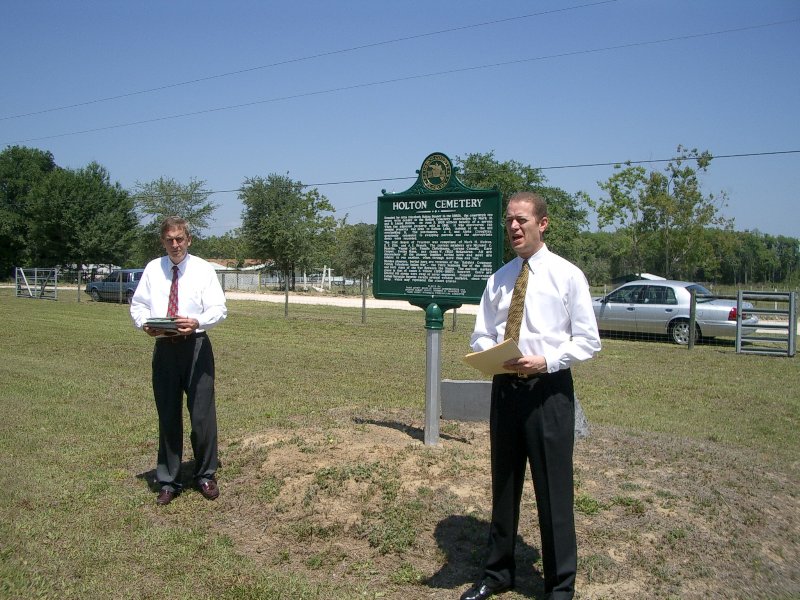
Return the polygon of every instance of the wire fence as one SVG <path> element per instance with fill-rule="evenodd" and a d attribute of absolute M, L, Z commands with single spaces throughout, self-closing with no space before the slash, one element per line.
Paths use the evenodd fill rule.
<path fill-rule="evenodd" d="M 695 344 L 714 345 L 745 353 L 779 354 L 793 356 L 797 331 L 796 289 L 780 289 L 775 286 L 750 286 L 746 290 L 732 286 L 705 286 L 710 295 L 686 294 L 668 281 L 629 282 L 618 288 L 610 285 L 592 287 L 594 311 L 603 338 L 677 344 L 692 349 Z M 75 270 L 46 268 L 17 270 L 16 296 L 54 300 L 129 302 L 138 284 L 141 269 L 112 269 L 108 267 Z M 288 280 L 280 271 L 220 270 L 217 275 L 223 290 L 250 293 L 287 293 L 287 283 L 291 294 L 331 296 L 361 296 L 363 291 L 367 298 L 372 298 L 371 281 L 334 276 L 324 268 L 311 275 L 299 273 Z M 450 311 L 452 330 L 456 328 L 459 311 Z"/>

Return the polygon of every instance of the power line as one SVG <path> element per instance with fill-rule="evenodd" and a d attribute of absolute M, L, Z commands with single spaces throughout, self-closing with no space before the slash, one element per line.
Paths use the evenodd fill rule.
<path fill-rule="evenodd" d="M 641 164 L 666 163 L 680 159 L 685 161 L 692 160 L 692 157 L 674 157 L 663 159 L 633 160 L 591 163 L 537 167 L 534 169 L 545 170 L 596 167 L 601 166 L 615 166 Z M 736 158 L 766 156 L 793 154 L 800 154 L 800 149 L 796 150 L 773 151 L 746 153 L 718 155 L 712 155 L 712 160 L 730 158 Z M 327 185 L 335 185 L 376 181 L 389 181 L 401 179 L 415 179 L 415 177 L 410 177 L 400 178 L 396 177 L 376 180 L 361 180 L 338 182 L 308 184 L 303 187 L 321 187 Z M 368 201 L 340 208 L 340 210 L 346 210 L 371 204 L 375 201 Z"/>
<path fill-rule="evenodd" d="M 595 2 L 512 17 L 418 34 L 340 49 L 297 58 L 289 59 L 263 65 L 226 72 L 174 83 L 82 102 L 13 115 L 0 117 L 0 121 L 32 116 L 95 104 L 169 89 L 276 67 L 383 46 L 434 36 L 520 20 L 617 2 L 620 0 L 600 0 Z"/>
<path fill-rule="evenodd" d="M 598 163 L 593 163 L 537 167 L 542 170 L 548 170 L 605 166 L 615 166 L 639 164 L 658 163 L 670 162 L 679 159 L 679 157 L 675 157 L 667 159 L 659 159 L 630 161 L 632 160 Z M 800 150 L 789 150 L 785 151 L 774 151 L 754 153 L 729 154 L 725 155 L 710 155 L 712 160 L 727 158 L 734 158 L 775 155 L 800 153 Z M 680 160 L 686 161 L 693 160 L 693 157 L 682 157 Z"/>
<path fill-rule="evenodd" d="M 100 127 L 14 141 L 5 144 L 18 144 L 122 128 L 205 114 L 249 107 L 258 105 L 365 88 L 429 78 L 526 63 L 624 49 L 695 39 L 782 25 L 800 21 L 800 18 L 696 34 L 690 34 L 655 40 L 623 44 L 592 49 L 587 49 L 542 56 L 481 65 L 395 78 L 290 95 L 207 109 Z"/>
<path fill-rule="evenodd" d="M 533 167 L 538 170 L 547 170 L 581 168 L 643 164 L 664 163 L 678 160 L 689 161 L 695 159 L 692 157 L 673 157 L 669 158 L 641 160 L 631 160 L 574 164 Z M 416 179 L 416 176 L 406 176 L 404 177 L 394 177 L 363 179 L 359 179 L 301 184 L 302 188 L 306 188 L 366 183 L 375 183 Z M 718 159 L 800 154 L 800 149 L 794 150 L 771 151 L 717 155 L 711 155 L 712 161 Z M 237 193 L 242 192 L 243 188 L 222 190 L 206 190 L 198 191 L 197 194 L 204 194 L 208 195 L 226 193 Z M 345 207 L 346 209 L 373 203 L 369 201 Z M 135 197 L 162 197 L 159 195 L 144 194 L 144 195 L 136 194 Z"/>

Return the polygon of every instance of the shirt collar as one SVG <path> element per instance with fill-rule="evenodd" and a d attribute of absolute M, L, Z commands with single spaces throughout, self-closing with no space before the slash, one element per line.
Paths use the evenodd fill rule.
<path fill-rule="evenodd" d="M 543 243 L 539 250 L 533 255 L 527 259 L 529 267 L 532 271 L 535 265 L 537 265 L 541 263 L 549 252 L 547 248 L 546 244 Z M 517 259 L 522 262 L 526 259 L 524 259 L 518 256 Z"/>
<path fill-rule="evenodd" d="M 187 252 L 184 258 L 181 262 L 177 264 L 179 272 L 181 275 L 185 272 L 187 263 L 188 263 L 190 256 Z M 172 267 L 176 266 L 166 254 L 163 258 L 166 269 L 171 275 L 172 272 Z"/>

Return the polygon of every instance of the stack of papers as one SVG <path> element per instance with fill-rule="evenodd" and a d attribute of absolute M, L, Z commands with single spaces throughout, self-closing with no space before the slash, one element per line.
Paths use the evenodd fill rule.
<path fill-rule="evenodd" d="M 503 363 L 509 360 L 519 358 L 523 356 L 514 339 L 509 339 L 484 351 L 470 353 L 463 357 L 463 362 L 487 375 L 491 375 L 509 373 L 514 371 L 503 367 Z"/>

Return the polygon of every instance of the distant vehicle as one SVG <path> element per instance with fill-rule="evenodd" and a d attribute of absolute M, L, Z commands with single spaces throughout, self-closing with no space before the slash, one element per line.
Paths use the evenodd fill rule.
<path fill-rule="evenodd" d="M 94 301 L 117 301 L 130 302 L 135 291 L 142 276 L 144 269 L 124 269 L 113 271 L 102 280 L 90 282 L 86 285 L 85 292 L 91 296 Z"/>
<path fill-rule="evenodd" d="M 690 293 L 693 289 L 696 295 L 695 338 L 736 337 L 737 305 L 736 301 L 716 298 L 711 291 L 696 283 L 672 280 L 639 280 L 626 283 L 604 296 L 592 299 L 599 330 L 603 332 L 625 332 L 630 333 L 667 335 L 677 344 L 688 345 L 690 330 Z M 750 303 L 743 303 L 742 326 L 742 335 L 752 335 L 759 321 L 757 317 L 746 312 L 754 307 Z"/>

